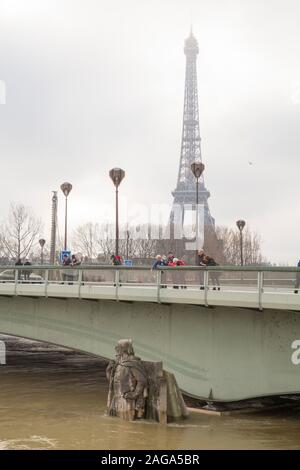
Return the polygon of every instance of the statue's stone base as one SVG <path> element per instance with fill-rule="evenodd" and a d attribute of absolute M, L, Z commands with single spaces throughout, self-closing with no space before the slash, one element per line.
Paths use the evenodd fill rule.
<path fill-rule="evenodd" d="M 142 361 L 149 377 L 149 389 L 146 407 L 146 419 L 152 419 L 157 421 L 162 424 L 165 424 L 175 419 L 182 419 L 188 417 L 188 411 L 176 381 L 174 375 L 163 370 L 163 366 L 162 362 L 150 362 Z"/>

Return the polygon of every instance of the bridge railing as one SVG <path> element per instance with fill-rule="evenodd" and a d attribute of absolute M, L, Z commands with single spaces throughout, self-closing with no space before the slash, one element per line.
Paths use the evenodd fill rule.
<path fill-rule="evenodd" d="M 183 301 L 189 303 L 197 303 L 207 305 L 217 305 L 227 299 L 237 305 L 255 305 L 262 309 L 264 305 L 271 305 L 277 294 L 291 295 L 285 298 L 295 307 L 300 297 L 295 295 L 298 291 L 298 280 L 300 281 L 300 268 L 260 267 L 244 267 L 222 266 L 204 268 L 191 266 L 179 267 L 165 267 L 154 270 L 148 267 L 103 266 L 99 265 L 83 265 L 76 267 L 54 266 L 6 266 L 0 267 L 0 295 L 29 295 L 62 296 L 90 298 L 109 298 L 117 300 L 128 300 L 133 299 L 163 302 Z M 135 292 L 138 287 L 145 288 L 139 294 Z"/>
<path fill-rule="evenodd" d="M 33 283 L 47 282 L 51 283 L 72 282 L 82 282 L 96 284 L 113 284 L 117 281 L 126 284 L 145 284 L 156 285 L 158 281 L 157 271 L 161 273 L 161 283 L 171 286 L 175 285 L 198 286 L 206 282 L 208 287 L 219 283 L 223 286 L 238 286 L 257 287 L 259 273 L 263 274 L 263 283 L 264 287 L 293 288 L 300 273 L 300 268 L 260 267 L 247 266 L 243 267 L 230 266 L 204 267 L 187 266 L 181 267 L 165 267 L 154 270 L 148 267 L 138 266 L 134 267 L 97 265 L 83 265 L 75 267 L 63 266 L 40 265 L 38 266 L 0 266 L 0 282 Z"/>

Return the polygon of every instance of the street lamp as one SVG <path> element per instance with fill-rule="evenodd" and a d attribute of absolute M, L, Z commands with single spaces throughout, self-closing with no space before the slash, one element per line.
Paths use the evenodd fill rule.
<path fill-rule="evenodd" d="M 239 230 L 240 234 L 240 252 L 241 266 L 245 265 L 244 264 L 243 253 L 243 230 L 246 224 L 247 223 L 243 220 L 238 220 L 236 223 L 237 226 Z"/>
<path fill-rule="evenodd" d="M 115 256 L 118 256 L 119 252 L 119 218 L 118 211 L 119 213 L 118 202 L 118 189 L 120 184 L 125 176 L 125 171 L 119 168 L 114 168 L 110 170 L 109 175 L 115 186 L 116 190 L 116 231 L 115 252 Z"/>
<path fill-rule="evenodd" d="M 198 249 L 201 247 L 198 247 L 198 240 L 199 220 L 199 214 L 198 210 L 199 202 L 199 180 L 205 168 L 204 164 L 200 162 L 195 162 L 191 165 L 191 169 L 196 179 L 196 247 L 195 264 L 198 265 Z"/>
<path fill-rule="evenodd" d="M 129 255 L 129 244 L 130 236 L 130 232 L 127 227 L 126 234 L 126 258 L 128 261 Z"/>
<path fill-rule="evenodd" d="M 44 261 L 44 246 L 46 242 L 46 240 L 44 239 L 40 239 L 39 242 L 41 249 L 41 265 L 43 265 Z"/>
<path fill-rule="evenodd" d="M 65 197 L 65 229 L 64 246 L 64 250 L 67 250 L 67 202 L 68 196 L 72 189 L 72 184 L 65 182 L 60 187 Z"/>

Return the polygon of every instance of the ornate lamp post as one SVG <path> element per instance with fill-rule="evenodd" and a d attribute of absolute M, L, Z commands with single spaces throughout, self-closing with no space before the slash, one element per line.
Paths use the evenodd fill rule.
<path fill-rule="evenodd" d="M 238 220 L 236 223 L 237 226 L 239 230 L 240 234 L 240 252 L 241 266 L 245 265 L 244 264 L 243 253 L 243 230 L 246 224 L 247 223 L 243 220 Z"/>
<path fill-rule="evenodd" d="M 114 185 L 116 189 L 116 231 L 115 252 L 115 256 L 118 256 L 119 252 L 119 218 L 118 197 L 118 189 L 120 184 L 124 178 L 125 176 L 125 171 L 119 168 L 114 168 L 110 170 L 109 175 L 114 184 Z"/>
<path fill-rule="evenodd" d="M 197 266 L 198 262 L 198 251 L 200 247 L 198 245 L 198 240 L 199 220 L 199 211 L 198 213 L 199 205 L 199 180 L 205 168 L 204 164 L 200 162 L 195 162 L 191 164 L 191 169 L 196 179 L 196 248 L 195 263 Z"/>
<path fill-rule="evenodd" d="M 65 182 L 60 187 L 65 197 L 65 229 L 64 246 L 64 250 L 67 250 L 67 209 L 68 205 L 67 202 L 70 191 L 71 193 L 72 188 L 72 184 Z"/>
<path fill-rule="evenodd" d="M 127 227 L 126 234 L 126 258 L 128 261 L 129 255 L 129 244 L 130 236 L 130 232 Z"/>
<path fill-rule="evenodd" d="M 44 263 L 44 246 L 46 242 L 46 240 L 44 239 L 40 239 L 39 242 L 41 249 L 41 265 L 45 264 Z"/>

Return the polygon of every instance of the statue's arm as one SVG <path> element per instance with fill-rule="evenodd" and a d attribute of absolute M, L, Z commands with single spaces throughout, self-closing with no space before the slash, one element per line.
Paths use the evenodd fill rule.
<path fill-rule="evenodd" d="M 110 380 L 111 374 L 115 366 L 116 362 L 114 361 L 110 361 L 106 369 L 106 376 L 108 381 Z"/>
<path fill-rule="evenodd" d="M 147 382 L 146 378 L 138 369 L 132 368 L 131 367 L 130 371 L 134 378 L 136 382 L 136 386 L 134 391 L 129 391 L 124 393 L 124 398 L 129 399 L 137 399 L 143 392 L 147 384 Z"/>

